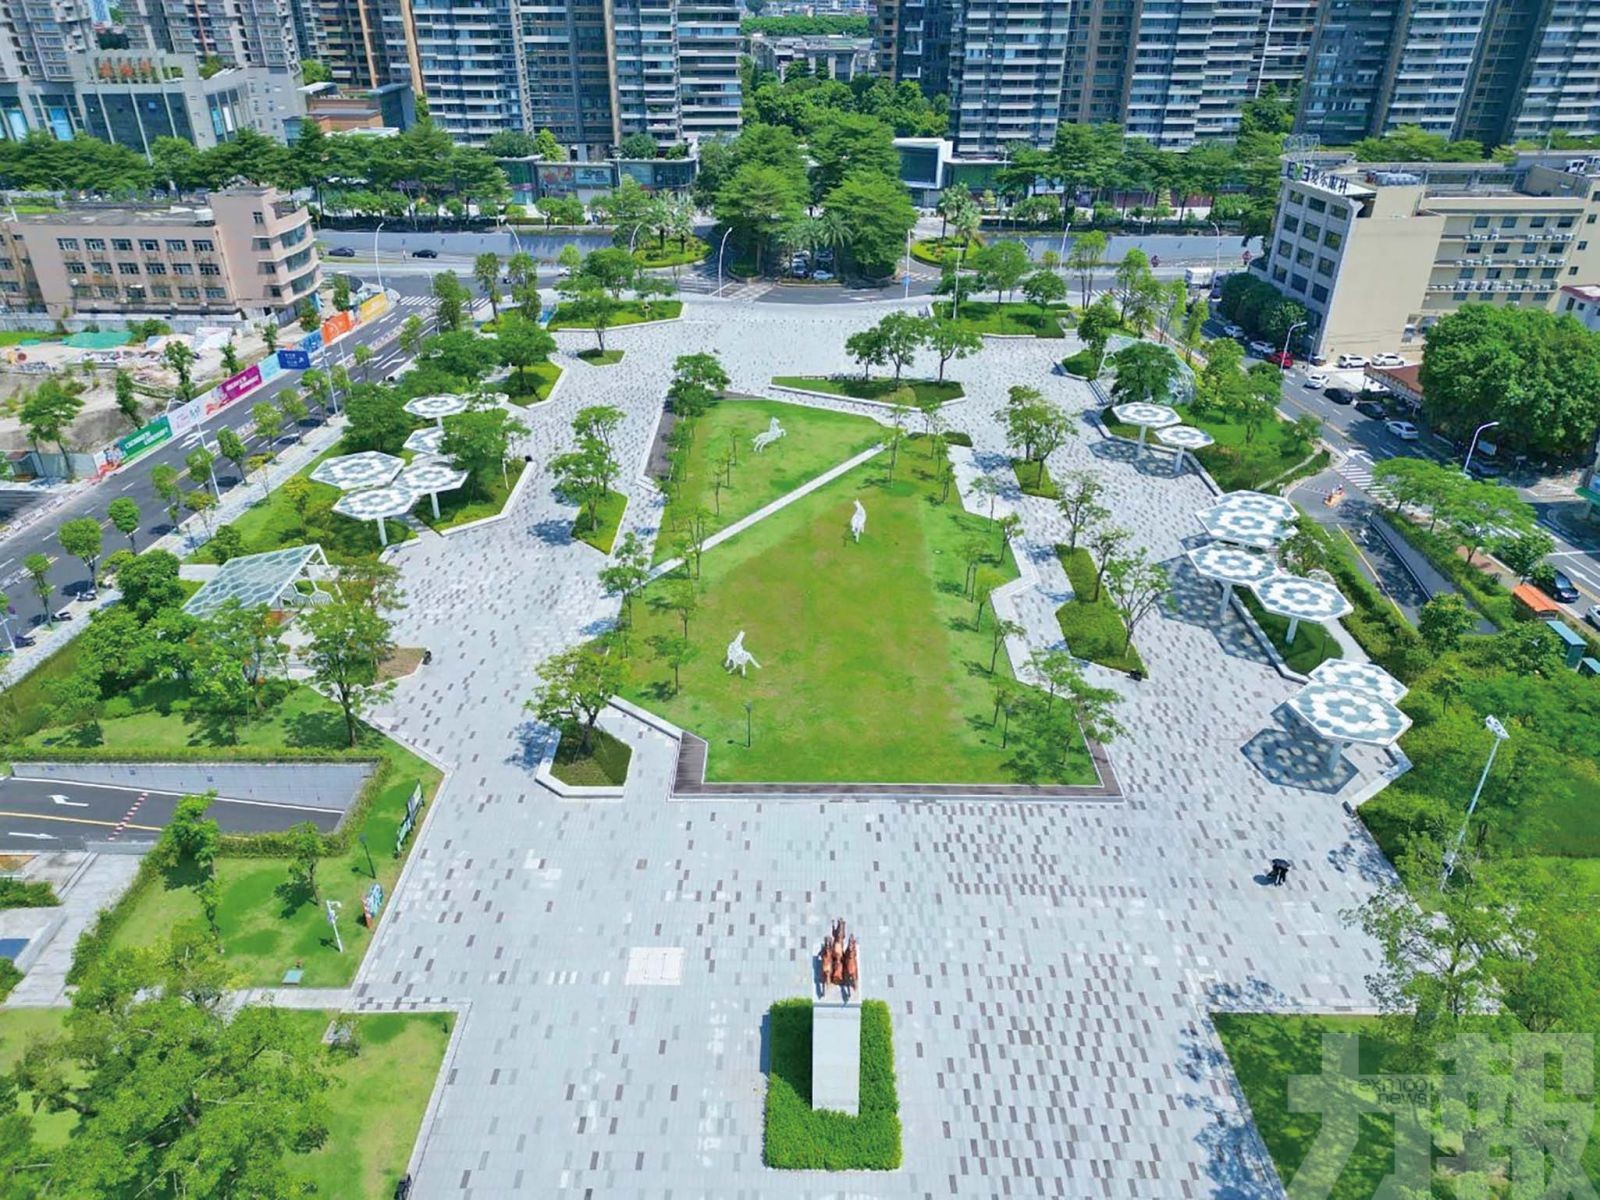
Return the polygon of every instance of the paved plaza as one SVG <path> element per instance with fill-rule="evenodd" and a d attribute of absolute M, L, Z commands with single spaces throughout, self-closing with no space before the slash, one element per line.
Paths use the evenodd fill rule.
<path fill-rule="evenodd" d="M 653 532 L 660 502 L 641 472 L 675 356 L 716 349 L 739 392 L 772 395 L 771 375 L 849 370 L 842 342 L 892 306 L 787 307 L 726 305 L 690 297 L 681 322 L 608 333 L 624 364 L 596 369 L 570 356 L 593 337 L 559 333 L 567 377 L 554 400 L 527 413 L 534 475 L 507 519 L 444 537 L 426 534 L 394 551 L 408 597 L 397 640 L 433 650 L 433 663 L 404 681 L 377 722 L 451 768 L 354 990 L 361 1007 L 459 1006 L 465 1016 L 417 1156 L 417 1197 L 764 1197 L 874 1196 L 1254 1197 L 1281 1193 L 1239 1110 L 1208 1008 L 1363 1009 L 1375 949 L 1337 915 L 1366 897 L 1388 868 L 1341 804 L 1389 764 L 1373 749 L 1347 751 L 1332 774 L 1280 709 L 1299 686 L 1278 673 L 1235 613 L 1217 621 L 1217 591 L 1182 559 L 1203 537 L 1194 514 L 1214 499 L 1199 475 L 1171 476 L 1168 450 L 1135 454 L 1088 427 L 1049 459 L 1052 473 L 1093 465 L 1103 472 L 1115 521 L 1175 573 L 1174 608 L 1146 619 L 1138 638 L 1151 677 L 1136 684 L 1092 667 L 1094 681 L 1119 688 L 1128 736 L 1109 747 L 1125 800 L 1044 802 L 669 800 L 674 748 L 666 736 L 627 722 L 635 758 L 622 800 L 563 802 L 533 781 L 544 739 L 521 710 L 543 657 L 601 631 L 618 611 L 596 580 L 603 556 L 569 537 L 574 508 L 555 499 L 543 464 L 569 440 L 572 413 L 596 402 L 621 407 L 626 527 Z M 864 995 L 887 1000 L 893 1015 L 905 1152 L 901 1171 L 828 1175 L 768 1171 L 761 1163 L 763 1013 L 774 1000 L 811 993 L 811 954 L 839 915 L 861 936 Z M 1088 388 L 1049 371 L 1074 342 L 990 340 L 980 356 L 950 366 L 969 394 L 946 412 L 976 443 L 961 475 L 987 471 L 1010 486 L 999 502 L 1024 518 L 1016 548 L 1038 582 L 1015 601 L 1031 649 L 1060 643 L 1053 611 L 1070 593 L 1051 546 L 1065 535 L 1053 503 L 1017 494 L 996 413 L 1013 383 L 1036 385 L 1076 412 L 1096 406 Z M 1274 855 L 1295 863 L 1288 887 L 1265 888 L 1259 878 Z"/>

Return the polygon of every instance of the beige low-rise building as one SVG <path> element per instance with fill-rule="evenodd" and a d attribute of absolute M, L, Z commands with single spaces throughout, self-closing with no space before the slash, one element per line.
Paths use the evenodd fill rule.
<path fill-rule="evenodd" d="M 309 210 L 269 187 L 235 187 L 211 193 L 202 202 L 154 207 L 74 203 L 52 212 L 15 214 L 0 209 L 0 299 L 13 311 L 43 312 L 58 318 L 102 315 L 121 318 L 205 316 L 254 319 L 270 313 L 289 313 L 317 291 L 321 271 Z"/>
<path fill-rule="evenodd" d="M 1417 170 L 1347 166 L 1326 171 L 1290 162 L 1280 183 L 1278 213 L 1259 267 L 1279 291 L 1306 306 L 1310 316 L 1303 344 L 1322 356 L 1417 350 L 1430 325 L 1466 303 L 1487 303 L 1556 309 L 1563 284 L 1600 277 L 1600 181 L 1579 169 L 1543 164 L 1436 164 Z"/>

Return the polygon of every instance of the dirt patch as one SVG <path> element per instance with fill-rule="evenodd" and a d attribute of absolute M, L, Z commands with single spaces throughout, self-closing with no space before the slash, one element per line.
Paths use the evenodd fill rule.
<path fill-rule="evenodd" d="M 422 648 L 408 647 L 399 647 L 379 666 L 379 676 L 381 680 L 397 679 L 405 677 L 415 672 L 420 665 L 424 651 Z"/>

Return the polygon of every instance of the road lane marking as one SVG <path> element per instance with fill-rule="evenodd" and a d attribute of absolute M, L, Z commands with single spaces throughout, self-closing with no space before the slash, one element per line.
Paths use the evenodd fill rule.
<path fill-rule="evenodd" d="M 91 806 L 86 802 L 77 802 L 64 795 L 58 794 L 53 794 L 48 798 L 58 806 L 71 807 L 86 808 Z"/>
<path fill-rule="evenodd" d="M 79 824 L 115 828 L 120 827 L 118 822 L 85 817 L 13 811 L 0 811 L 0 817 L 6 817 L 29 820 L 48 821 L 69 824 Z M 161 826 L 131 825 L 125 826 L 145 831 L 160 832 Z"/>
<path fill-rule="evenodd" d="M 11 831 L 7 831 L 6 836 L 16 838 L 25 838 L 39 840 L 57 840 L 54 836 L 46 833 L 34 832 Z"/>

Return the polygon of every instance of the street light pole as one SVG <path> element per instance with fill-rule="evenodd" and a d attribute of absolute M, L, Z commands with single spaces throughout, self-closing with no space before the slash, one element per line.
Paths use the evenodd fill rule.
<path fill-rule="evenodd" d="M 1066 264 L 1067 243 L 1070 230 L 1070 219 L 1064 225 L 1058 255 L 1063 275 L 1064 281 L 1067 275 Z"/>
<path fill-rule="evenodd" d="M 1472 457 L 1479 440 L 1481 433 L 1490 428 L 1496 427 L 1501 423 L 1498 421 L 1489 421 L 1478 426 L 1473 435 L 1463 466 L 1464 474 L 1469 468 Z"/>
<path fill-rule="evenodd" d="M 965 241 L 957 250 L 955 273 L 953 277 L 954 289 L 952 308 L 952 320 L 959 319 L 959 305 L 962 287 L 960 280 L 961 265 L 966 245 Z"/>
<path fill-rule="evenodd" d="M 723 259 L 726 243 L 732 231 L 731 224 L 724 234 L 719 245 L 717 273 L 718 283 L 715 297 L 720 298 L 723 287 Z"/>
<path fill-rule="evenodd" d="M 1282 353 L 1284 357 L 1288 357 L 1288 348 L 1295 330 L 1306 326 L 1307 322 L 1302 321 L 1292 324 L 1286 332 Z"/>
<path fill-rule="evenodd" d="M 1485 716 L 1484 725 L 1494 736 L 1495 740 L 1465 815 L 1453 849 L 1445 855 L 1439 888 L 1442 893 L 1448 883 L 1466 836 L 1468 828 L 1488 775 L 1493 765 L 1499 745 L 1510 736 L 1495 716 Z"/>
<path fill-rule="evenodd" d="M 911 279 L 911 250 L 912 230 L 907 228 L 905 242 L 906 246 L 904 284 L 904 299 L 909 299 L 909 290 Z"/>
<path fill-rule="evenodd" d="M 374 266 L 377 276 L 380 293 L 385 291 L 381 272 L 381 264 L 378 257 L 378 235 L 386 222 L 380 221 L 374 231 L 373 242 L 373 254 Z"/>
<path fill-rule="evenodd" d="M 1215 276 L 1220 269 L 1220 254 L 1222 239 L 1222 233 L 1219 224 L 1214 220 L 1209 220 L 1208 223 L 1212 224 L 1216 237 L 1214 255 L 1213 282 L 1215 280 Z"/>

